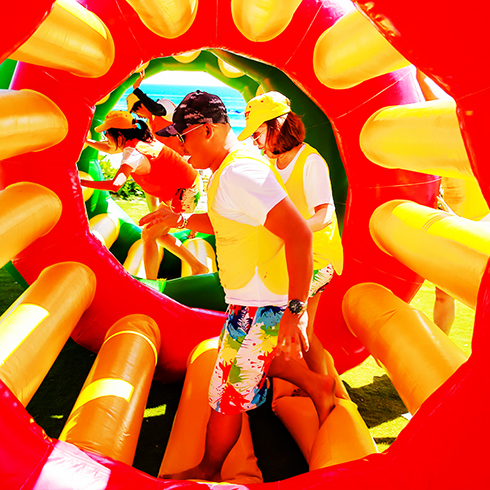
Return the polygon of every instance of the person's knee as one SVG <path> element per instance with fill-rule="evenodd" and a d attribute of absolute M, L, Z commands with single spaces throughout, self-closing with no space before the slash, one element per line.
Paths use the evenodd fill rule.
<path fill-rule="evenodd" d="M 160 233 L 156 228 L 158 227 L 152 227 L 148 228 L 146 227 L 142 229 L 141 239 L 142 237 L 143 242 L 156 242 L 156 241 L 159 235 L 160 237 Z"/>

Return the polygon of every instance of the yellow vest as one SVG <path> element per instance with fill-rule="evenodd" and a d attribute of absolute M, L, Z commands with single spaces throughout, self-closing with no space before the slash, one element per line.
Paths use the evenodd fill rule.
<path fill-rule="evenodd" d="M 265 165 L 270 169 L 269 163 L 259 155 L 245 148 L 239 148 L 228 155 L 215 174 L 208 189 L 208 214 L 215 232 L 217 256 L 219 265 L 219 274 L 222 285 L 225 290 L 234 290 L 241 289 L 249 283 L 257 271 L 260 278 L 269 291 L 278 295 L 288 295 L 288 275 L 283 240 L 278 237 L 261 225 L 254 226 L 237 222 L 223 217 L 213 210 L 213 204 L 222 171 L 234 161 L 240 158 L 245 158 L 255 161 L 257 165 Z M 275 170 L 271 169 L 278 178 L 278 182 L 282 182 Z"/>
<path fill-rule="evenodd" d="M 313 233 L 313 249 L 314 269 L 317 270 L 327 266 L 330 262 L 339 276 L 343 269 L 343 251 L 335 210 L 331 222 L 326 228 Z M 304 168 L 307 158 L 311 154 L 319 154 L 316 150 L 306 143 L 305 146 L 297 158 L 293 171 L 285 184 L 286 189 L 289 196 L 301 214 L 306 220 L 313 216 L 309 213 L 304 188 Z M 325 161 L 325 163 L 328 172 L 328 166 Z"/>

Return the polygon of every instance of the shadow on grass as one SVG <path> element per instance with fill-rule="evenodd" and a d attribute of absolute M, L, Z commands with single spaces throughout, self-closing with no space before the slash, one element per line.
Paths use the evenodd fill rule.
<path fill-rule="evenodd" d="M 387 374 L 374 377 L 373 383 L 357 388 L 351 388 L 345 381 L 344 383 L 349 394 L 353 402 L 358 406 L 358 410 L 369 429 L 395 419 L 408 411 L 394 387 Z"/>

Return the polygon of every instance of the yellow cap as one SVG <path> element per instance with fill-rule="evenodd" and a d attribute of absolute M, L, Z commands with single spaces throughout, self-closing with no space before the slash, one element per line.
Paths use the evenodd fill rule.
<path fill-rule="evenodd" d="M 288 113 L 291 111 L 290 103 L 289 99 L 280 93 L 275 91 L 271 91 L 257 96 L 249 101 L 245 110 L 246 125 L 244 129 L 237 138 L 241 141 L 244 140 L 250 136 L 265 122 L 271 120 Z"/>
<path fill-rule="evenodd" d="M 101 132 L 111 128 L 124 129 L 136 128 L 138 126 L 133 123 L 133 116 L 129 112 L 125 111 L 110 111 L 107 115 L 105 119 L 104 123 L 95 128 L 95 132 Z"/>

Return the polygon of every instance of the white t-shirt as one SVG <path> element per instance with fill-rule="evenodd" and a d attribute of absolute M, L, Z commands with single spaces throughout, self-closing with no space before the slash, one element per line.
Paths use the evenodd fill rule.
<path fill-rule="evenodd" d="M 305 163 L 303 177 L 304 191 L 310 215 L 314 214 L 314 208 L 322 204 L 330 204 L 334 206 L 330 180 L 328 170 L 323 159 L 320 155 L 313 153 L 308 156 Z M 295 165 L 300 155 L 306 146 L 304 144 L 290 164 L 284 169 L 277 168 L 277 160 L 275 167 L 278 172 L 281 176 L 284 182 L 287 182 L 293 171 Z"/>
<path fill-rule="evenodd" d="M 268 212 L 287 196 L 286 192 L 278 182 L 274 174 L 266 165 L 262 165 L 256 161 L 240 158 L 228 165 L 221 173 L 219 184 L 212 207 L 214 211 L 225 218 L 253 226 L 264 225 Z M 256 271 L 254 276 L 248 284 L 239 290 L 225 290 L 225 301 L 229 304 L 249 306 L 263 306 L 274 305 L 283 306 L 287 304 L 287 295 L 277 295 L 268 290 L 261 280 Z"/>
<path fill-rule="evenodd" d="M 123 151 L 123 155 L 122 159 L 121 164 L 125 164 L 130 166 L 134 171 L 148 158 L 140 152 L 134 147 L 126 147 Z"/>

